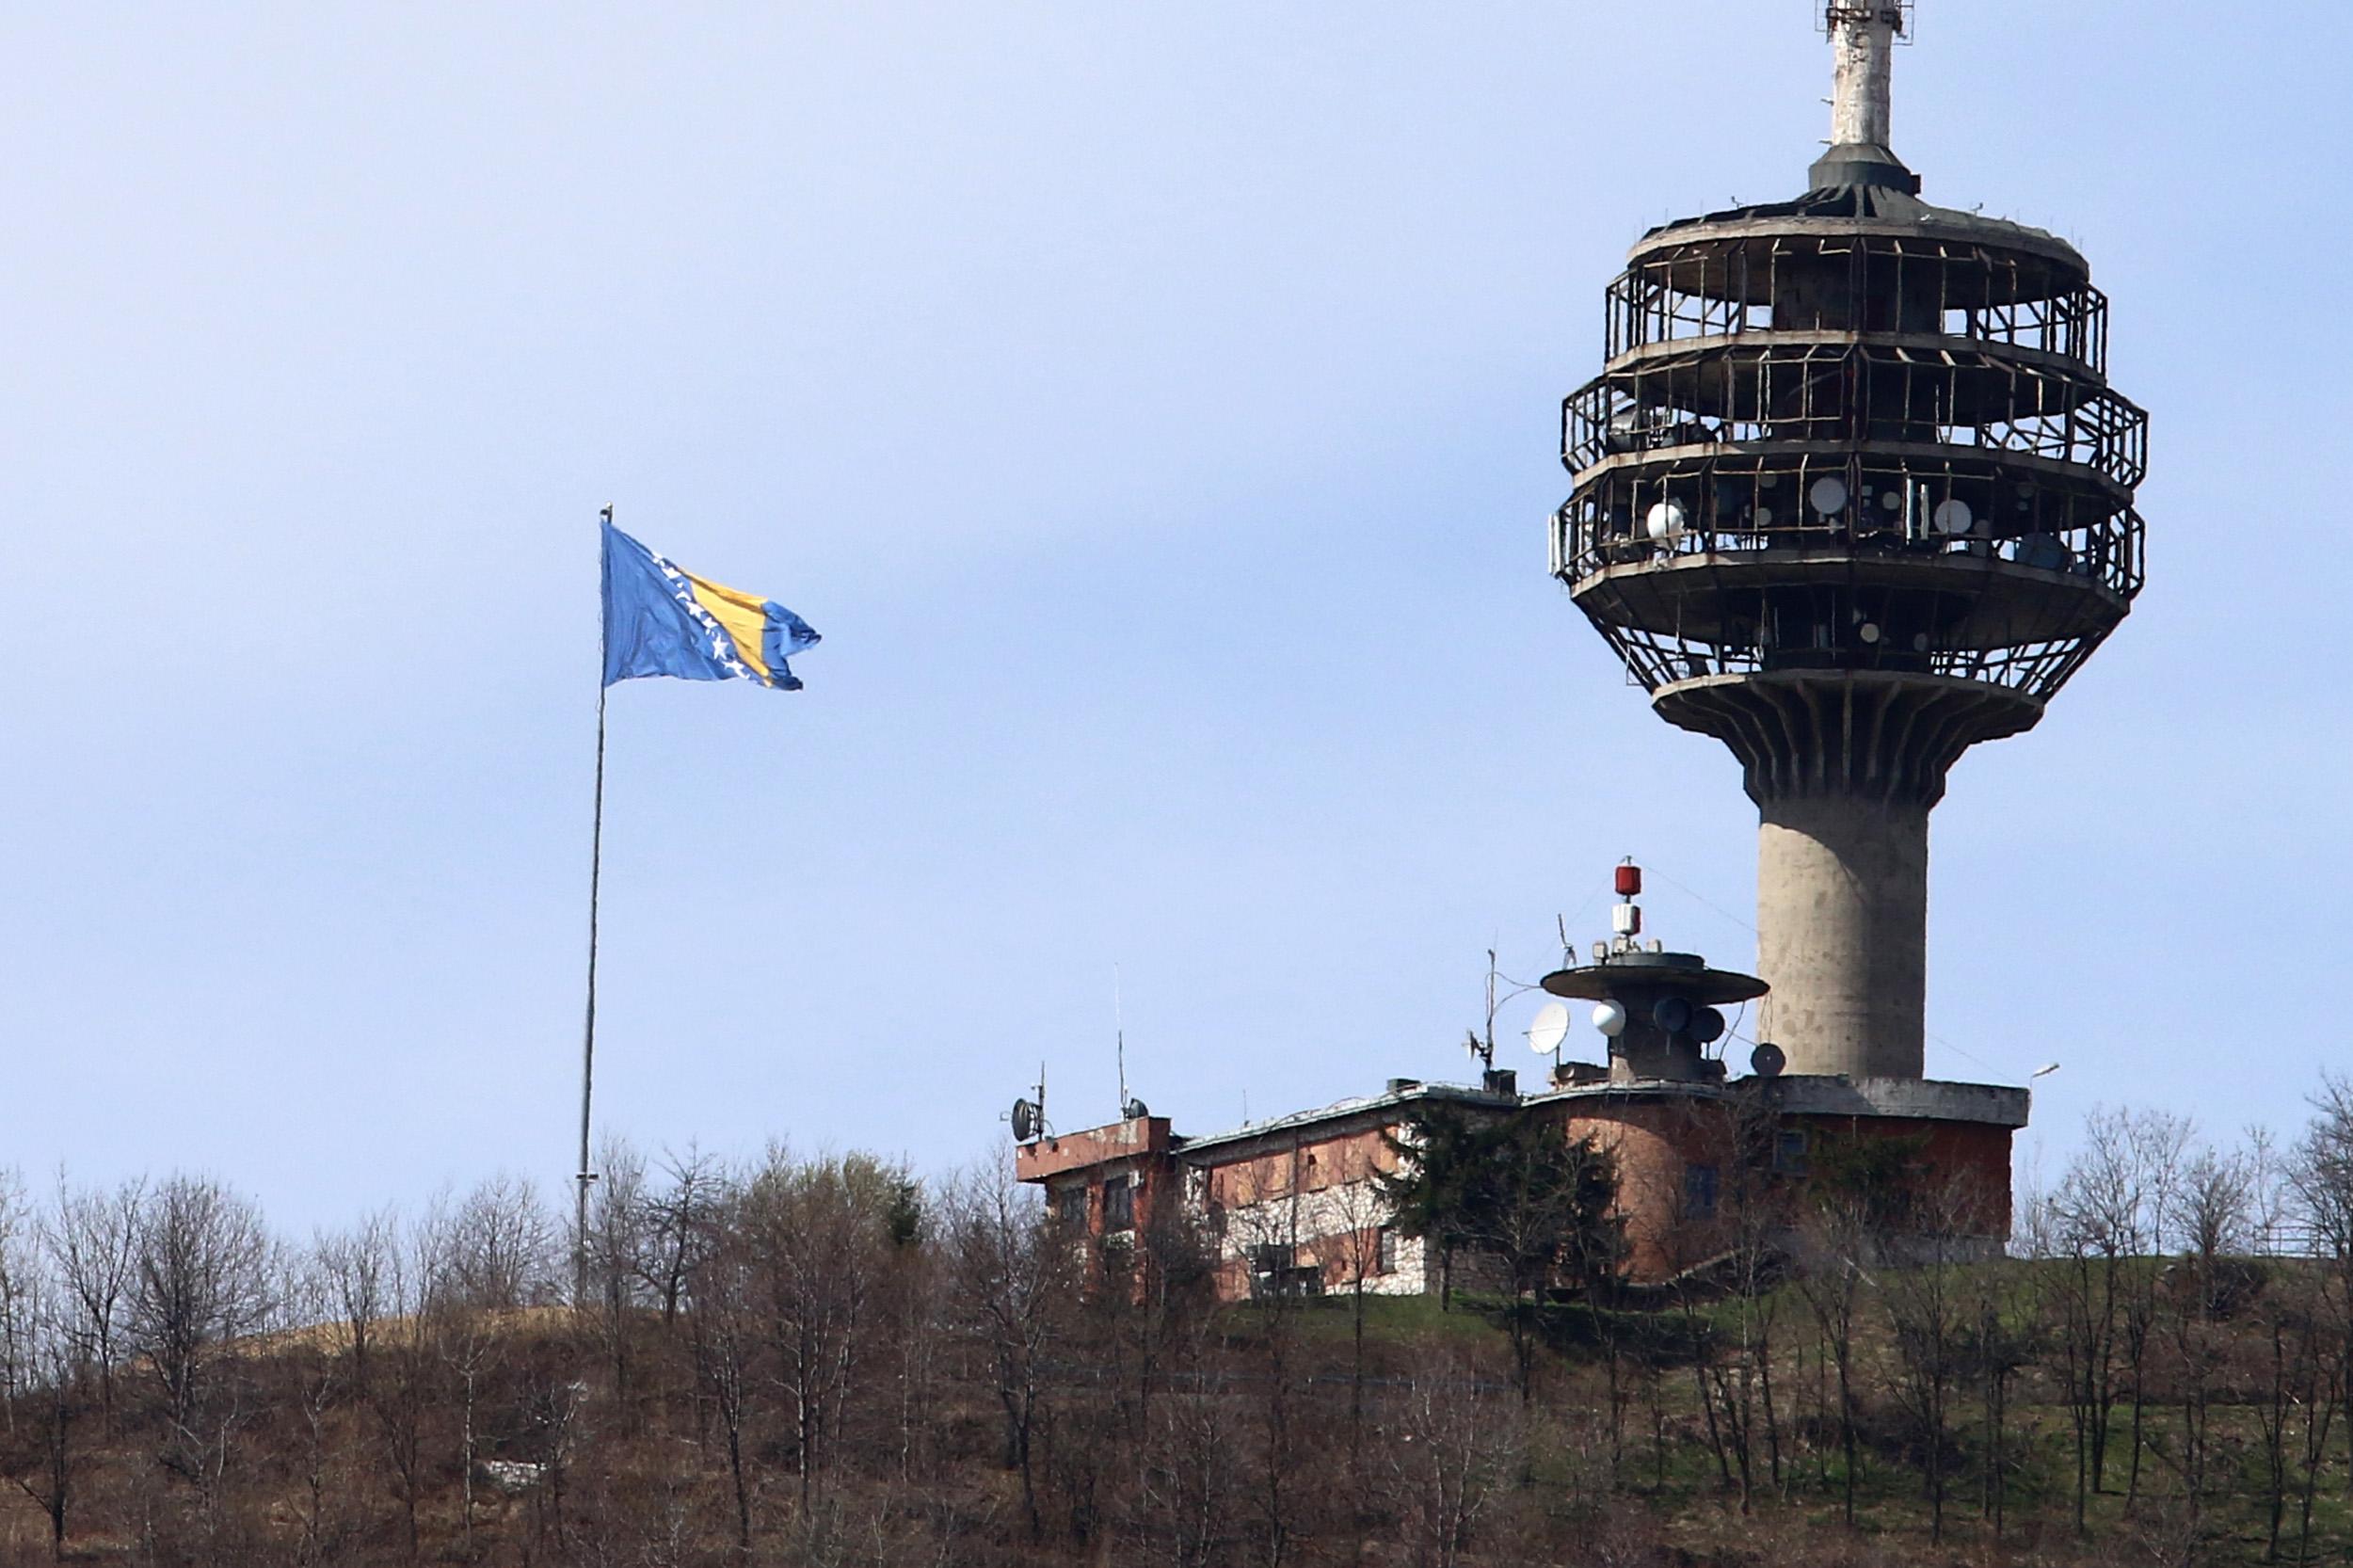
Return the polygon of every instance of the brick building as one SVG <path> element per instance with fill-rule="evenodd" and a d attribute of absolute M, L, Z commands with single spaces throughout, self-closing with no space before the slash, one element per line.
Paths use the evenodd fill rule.
<path fill-rule="evenodd" d="M 1614 1158 L 1627 1285 L 1657 1286 L 1702 1273 L 1739 1245 L 1789 1245 L 1807 1194 L 1833 1181 L 1870 1207 L 1875 1223 L 1967 1251 L 1998 1250 L 2009 1232 L 2011 1138 L 2030 1108 L 2025 1088 L 1924 1080 L 1787 1074 L 1773 1045 L 1753 1048 L 1750 1073 L 1735 1079 L 1714 1044 L 1726 1035 L 1717 1002 L 1763 998 L 1763 983 L 1636 940 L 1641 920 L 1628 890 L 1612 940 L 1597 947 L 1593 962 L 1547 976 L 1547 991 L 1586 1001 L 1609 1048 L 1607 1063 L 1561 1062 L 1536 1092 L 1522 1093 L 1513 1072 L 1489 1070 L 1479 1087 L 1392 1080 L 1381 1094 L 1204 1136 L 1178 1136 L 1166 1118 L 1142 1116 L 1059 1137 L 1039 1131 L 1016 1150 L 1017 1176 L 1042 1186 L 1057 1217 L 1096 1236 L 1136 1232 L 1171 1203 L 1201 1221 L 1214 1241 L 1220 1295 L 1234 1300 L 1266 1288 L 1422 1294 L 1442 1288 L 1436 1250 L 1397 1229 L 1375 1177 L 1397 1169 L 1408 1119 L 1419 1109 L 1442 1103 L 1473 1119 L 1538 1118 L 1570 1141 L 1589 1139 Z M 1478 1284 L 1471 1258 L 1456 1263 L 1454 1284 Z"/>

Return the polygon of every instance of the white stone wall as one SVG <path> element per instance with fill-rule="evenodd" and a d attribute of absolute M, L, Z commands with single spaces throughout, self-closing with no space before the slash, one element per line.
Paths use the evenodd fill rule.
<path fill-rule="evenodd" d="M 1247 1269 L 1260 1245 L 1292 1245 L 1303 1261 L 1311 1259 L 1322 1267 L 1328 1291 L 1352 1291 L 1357 1257 L 1353 1231 L 1388 1224 L 1389 1210 L 1371 1182 L 1362 1180 L 1225 1209 L 1223 1219 L 1222 1257 Z M 1435 1292 L 1438 1284 L 1435 1250 L 1420 1240 L 1398 1235 L 1393 1242 L 1396 1268 L 1388 1273 L 1368 1272 L 1363 1286 L 1368 1294 L 1402 1296 Z"/>

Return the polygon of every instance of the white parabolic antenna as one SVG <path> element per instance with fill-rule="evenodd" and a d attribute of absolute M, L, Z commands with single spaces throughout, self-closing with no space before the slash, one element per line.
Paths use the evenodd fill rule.
<path fill-rule="evenodd" d="M 1531 1049 L 1540 1054 L 1551 1053 L 1560 1048 L 1570 1028 L 1570 1015 L 1566 1006 L 1558 1000 L 1547 1003 L 1539 1013 L 1528 1032 Z"/>

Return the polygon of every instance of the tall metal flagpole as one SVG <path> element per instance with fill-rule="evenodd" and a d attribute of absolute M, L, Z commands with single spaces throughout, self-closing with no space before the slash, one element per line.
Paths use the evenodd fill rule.
<path fill-rule="evenodd" d="M 603 587 L 600 570 L 599 689 L 586 996 L 584 1032 L 575 1245 L 575 1308 L 586 1308 L 589 1264 L 588 1224 L 590 1184 L 597 1178 L 591 1164 L 591 1105 L 596 1014 L 596 982 L 602 798 L 606 733 L 606 702 Z M 610 526 L 615 508 L 608 504 L 601 511 L 601 523 Z M 604 536 L 600 531 L 600 561 Z"/>

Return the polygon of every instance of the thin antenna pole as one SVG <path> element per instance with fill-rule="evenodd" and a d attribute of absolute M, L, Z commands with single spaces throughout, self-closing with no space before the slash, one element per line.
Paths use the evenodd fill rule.
<path fill-rule="evenodd" d="M 1490 963 L 1485 987 L 1486 1017 L 1484 1064 L 1487 1069 L 1493 1071 L 1495 1053 L 1494 1029 L 1497 1007 L 1497 953 L 1492 947 L 1487 952 Z"/>
<path fill-rule="evenodd" d="M 575 1308 L 586 1308 L 589 1263 L 588 1226 L 589 1191 L 595 1176 L 591 1163 L 591 1113 L 595 1030 L 602 799 L 606 744 L 606 702 L 603 585 L 600 586 L 597 731 L 586 983 L 582 1074 L 579 1156 L 576 1171 Z M 609 504 L 601 510 L 601 524 L 611 525 L 614 509 Z M 603 537 L 600 529 L 600 559 Z"/>
<path fill-rule="evenodd" d="M 1122 1120 L 1126 1119 L 1128 1096 L 1124 1063 L 1124 1012 L 1122 1003 L 1120 968 L 1114 964 L 1114 1010 L 1116 1048 L 1119 1090 L 1119 1113 Z"/>

